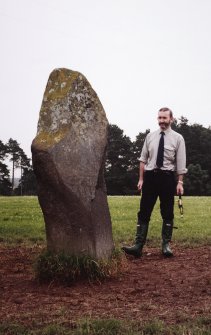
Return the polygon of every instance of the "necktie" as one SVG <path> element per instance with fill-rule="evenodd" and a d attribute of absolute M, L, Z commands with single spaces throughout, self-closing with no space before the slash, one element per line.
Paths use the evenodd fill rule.
<path fill-rule="evenodd" d="M 163 132 L 159 133 L 161 134 L 160 140 L 159 142 L 158 151 L 156 163 L 157 167 L 160 168 L 163 166 L 164 150 L 164 137 L 165 133 Z"/>

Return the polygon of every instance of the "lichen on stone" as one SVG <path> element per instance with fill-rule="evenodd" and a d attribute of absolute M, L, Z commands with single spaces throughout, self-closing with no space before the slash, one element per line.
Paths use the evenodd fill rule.
<path fill-rule="evenodd" d="M 38 124 L 38 129 L 36 141 L 43 148 L 48 148 L 62 140 L 64 138 L 67 131 L 74 131 L 75 135 L 80 134 L 80 141 L 87 141 L 87 131 L 91 125 L 95 124 L 96 129 L 99 128 L 99 123 L 108 123 L 102 106 L 96 94 L 87 80 L 81 73 L 66 69 L 55 69 L 50 75 L 45 91 Z"/>
<path fill-rule="evenodd" d="M 53 100 L 62 99 L 67 93 L 71 87 L 74 80 L 76 80 L 79 75 L 78 71 L 74 71 L 66 69 L 55 69 L 51 74 L 48 81 L 44 96 L 45 99 L 49 100 Z"/>
<path fill-rule="evenodd" d="M 34 141 L 34 144 L 38 147 L 43 150 L 47 149 L 55 145 L 55 144 L 60 142 L 65 136 L 69 129 L 69 127 L 65 126 L 59 128 L 59 130 L 55 132 L 41 131 L 36 137 Z"/>

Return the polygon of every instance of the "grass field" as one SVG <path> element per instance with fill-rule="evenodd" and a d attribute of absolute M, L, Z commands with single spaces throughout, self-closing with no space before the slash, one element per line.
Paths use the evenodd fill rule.
<path fill-rule="evenodd" d="M 45 243 L 45 232 L 44 221 L 37 197 L 0 197 L 0 242 L 9 243 Z M 177 198 L 175 198 L 175 225 L 179 228 L 174 230 L 174 241 L 187 246 L 204 245 L 210 244 L 211 240 L 211 197 L 183 197 L 184 217 L 181 219 L 177 203 Z M 140 196 L 113 196 L 108 198 L 109 205 L 112 221 L 114 241 L 117 247 L 124 243 L 128 243 L 133 241 L 136 227 L 137 214 L 139 207 Z M 151 218 L 148 240 L 150 245 L 154 246 L 160 243 L 161 221 L 159 210 L 159 202 L 157 202 Z"/>

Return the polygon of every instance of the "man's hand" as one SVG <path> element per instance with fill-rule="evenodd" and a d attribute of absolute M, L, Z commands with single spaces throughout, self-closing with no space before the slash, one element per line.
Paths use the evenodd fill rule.
<path fill-rule="evenodd" d="M 143 180 L 139 180 L 137 185 L 138 191 L 141 191 L 142 190 Z"/>
<path fill-rule="evenodd" d="M 184 193 L 183 183 L 179 182 L 178 183 L 176 189 L 177 195 L 179 195 L 179 194 L 183 195 Z"/>

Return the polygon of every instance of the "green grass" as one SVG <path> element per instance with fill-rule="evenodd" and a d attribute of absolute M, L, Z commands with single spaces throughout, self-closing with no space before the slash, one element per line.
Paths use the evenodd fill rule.
<path fill-rule="evenodd" d="M 183 197 L 184 216 L 181 218 L 177 202 L 178 197 L 175 197 L 175 220 L 174 218 L 175 225 L 179 229 L 174 229 L 173 236 L 173 240 L 186 246 L 205 245 L 210 244 L 211 240 L 211 197 Z M 135 197 L 121 196 L 109 197 L 109 204 L 112 218 L 114 239 L 117 244 L 121 244 L 123 242 L 131 242 L 134 238 L 136 227 L 137 217 L 137 213 L 139 209 L 140 197 L 134 196 Z M 160 244 L 161 236 L 161 228 L 162 222 L 159 207 L 159 202 L 158 200 L 152 214 L 149 229 L 148 238 L 150 245 L 154 246 Z"/>
<path fill-rule="evenodd" d="M 39 205 L 37 197 L 23 196 L 25 197 L 0 197 L 0 242 L 14 243 L 29 242 L 45 242 L 45 230 L 43 217 L 42 212 Z"/>
<path fill-rule="evenodd" d="M 43 216 L 38 201 L 37 197 L 0 197 L 0 242 L 11 243 L 45 243 L 45 230 Z M 180 214 L 177 204 L 177 199 L 175 196 L 175 225 L 179 228 L 174 230 L 173 238 L 175 242 L 190 246 L 210 244 L 211 238 L 211 197 L 183 197 L 184 213 L 184 218 L 180 218 Z M 112 221 L 113 231 L 113 235 L 116 246 L 120 246 L 123 243 L 130 243 L 134 238 L 136 228 L 137 214 L 139 207 L 140 197 L 136 196 L 113 196 L 108 198 Z M 159 211 L 159 200 L 155 206 L 152 216 L 149 229 L 148 240 L 149 245 L 154 246 L 160 244 L 161 226 L 161 219 Z"/>
<path fill-rule="evenodd" d="M 30 328 L 19 324 L 0 323 L 0 335 L 209 335 L 211 330 L 210 326 L 211 324 L 211 320 L 207 318 L 196 318 L 192 321 L 177 325 L 167 325 L 162 321 L 158 319 L 154 319 L 143 323 L 137 322 L 127 322 L 115 319 L 97 319 L 93 320 L 89 319 L 82 320 L 73 325 L 68 326 L 56 324 L 50 324 L 43 327 Z"/>

